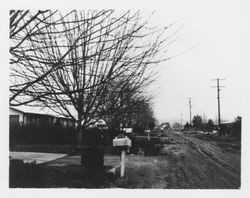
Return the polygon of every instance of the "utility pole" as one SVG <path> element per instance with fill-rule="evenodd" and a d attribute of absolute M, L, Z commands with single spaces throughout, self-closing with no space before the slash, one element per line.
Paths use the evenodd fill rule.
<path fill-rule="evenodd" d="M 191 97 L 188 98 L 189 102 L 189 107 L 190 121 L 190 125 L 192 125 L 191 121 L 192 117 L 191 111 L 192 105 L 191 101 Z"/>
<path fill-rule="evenodd" d="M 181 127 L 180 127 L 182 131 L 182 116 L 183 114 L 181 112 Z"/>
<path fill-rule="evenodd" d="M 205 131 L 205 125 L 207 122 L 206 116 L 204 112 L 203 111 L 202 119 L 203 127 L 203 131 Z"/>
<path fill-rule="evenodd" d="M 226 86 L 220 86 L 220 80 L 224 80 L 226 79 L 222 79 L 216 78 L 218 79 L 210 79 L 213 81 L 217 81 L 217 86 L 210 86 L 213 88 L 217 88 L 217 93 L 218 107 L 218 119 L 219 133 L 220 135 L 221 123 L 220 108 L 220 93 L 221 89 L 219 89 Z"/>

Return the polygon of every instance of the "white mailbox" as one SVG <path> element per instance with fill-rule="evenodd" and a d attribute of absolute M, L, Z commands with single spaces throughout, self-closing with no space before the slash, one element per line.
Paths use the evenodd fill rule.
<path fill-rule="evenodd" d="M 151 131 L 152 130 L 147 130 L 149 129 L 143 131 L 146 133 L 150 133 Z"/>
<path fill-rule="evenodd" d="M 113 138 L 113 146 L 116 147 L 122 147 L 126 146 L 131 147 L 131 140 L 127 137 L 121 138 L 117 138 L 117 136 L 114 140 Z"/>
<path fill-rule="evenodd" d="M 127 133 L 132 133 L 133 129 L 132 131 L 132 128 L 123 128 L 123 130 Z"/>

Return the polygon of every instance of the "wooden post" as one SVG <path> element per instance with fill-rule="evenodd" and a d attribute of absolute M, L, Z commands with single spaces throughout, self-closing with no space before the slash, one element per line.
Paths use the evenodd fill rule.
<path fill-rule="evenodd" d="M 125 171 L 125 166 L 126 154 L 126 150 L 124 149 L 122 149 L 121 154 L 121 165 L 120 176 L 123 177 L 124 177 Z"/>
<path fill-rule="evenodd" d="M 125 173 L 125 165 L 126 155 L 126 151 L 128 147 L 131 147 L 131 140 L 126 136 L 124 137 L 115 137 L 113 140 L 113 146 L 116 147 L 120 148 L 121 150 L 121 164 L 120 173 L 120 177 L 124 177 Z"/>

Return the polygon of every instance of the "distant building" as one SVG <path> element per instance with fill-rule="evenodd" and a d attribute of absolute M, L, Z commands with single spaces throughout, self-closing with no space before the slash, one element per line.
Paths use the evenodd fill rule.
<path fill-rule="evenodd" d="M 167 130 L 171 127 L 170 126 L 169 122 L 164 122 L 166 123 L 162 123 L 160 126 L 162 130 L 165 129 L 163 130 Z"/>
<path fill-rule="evenodd" d="M 93 120 L 91 121 L 96 123 L 90 125 L 89 128 L 95 128 L 104 129 L 108 129 L 108 127 L 106 123 L 103 119 L 99 119 L 97 122 L 95 119 L 91 119 Z"/>

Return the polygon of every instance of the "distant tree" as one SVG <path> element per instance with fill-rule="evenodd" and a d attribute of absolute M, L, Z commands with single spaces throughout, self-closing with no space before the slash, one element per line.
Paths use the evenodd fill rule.
<path fill-rule="evenodd" d="M 211 132 L 212 132 L 212 131 L 214 128 L 214 124 L 212 120 L 210 119 L 209 118 L 208 122 L 207 122 L 205 127 L 206 131 Z"/>
<path fill-rule="evenodd" d="M 132 123 L 136 115 L 140 113 L 144 112 L 148 105 L 150 98 L 148 98 L 142 94 L 142 88 L 145 86 L 141 86 L 147 81 L 139 82 L 131 81 L 124 77 L 120 77 L 122 78 L 115 79 L 110 83 L 106 87 L 105 95 L 102 99 L 102 103 L 99 108 L 102 113 L 103 118 L 111 129 L 118 131 L 120 130 L 120 126 L 127 127 L 132 127 Z"/>
<path fill-rule="evenodd" d="M 181 129 L 181 124 L 179 122 L 175 122 L 173 125 L 173 128 L 176 129 Z"/>
<path fill-rule="evenodd" d="M 190 125 L 187 121 L 186 124 L 184 126 L 184 130 L 187 130 L 191 128 L 192 127 L 191 124 Z"/>
<path fill-rule="evenodd" d="M 241 137 L 241 123 L 242 117 L 238 116 L 239 117 L 235 118 L 235 122 L 233 124 L 232 134 L 237 137 Z"/>
<path fill-rule="evenodd" d="M 155 120 L 151 120 L 148 124 L 148 126 L 150 130 L 154 129 L 155 125 Z"/>
<path fill-rule="evenodd" d="M 193 120 L 192 123 L 193 121 L 193 125 L 197 131 L 197 129 L 202 129 L 202 117 L 199 115 L 197 115 L 193 117 Z"/>
<path fill-rule="evenodd" d="M 155 126 L 155 122 L 154 113 L 151 104 L 148 102 L 146 102 L 144 101 L 141 106 L 139 110 L 133 114 L 132 119 L 134 124 L 133 125 L 134 128 L 141 129 L 141 130 L 148 129 L 153 129 Z"/>

